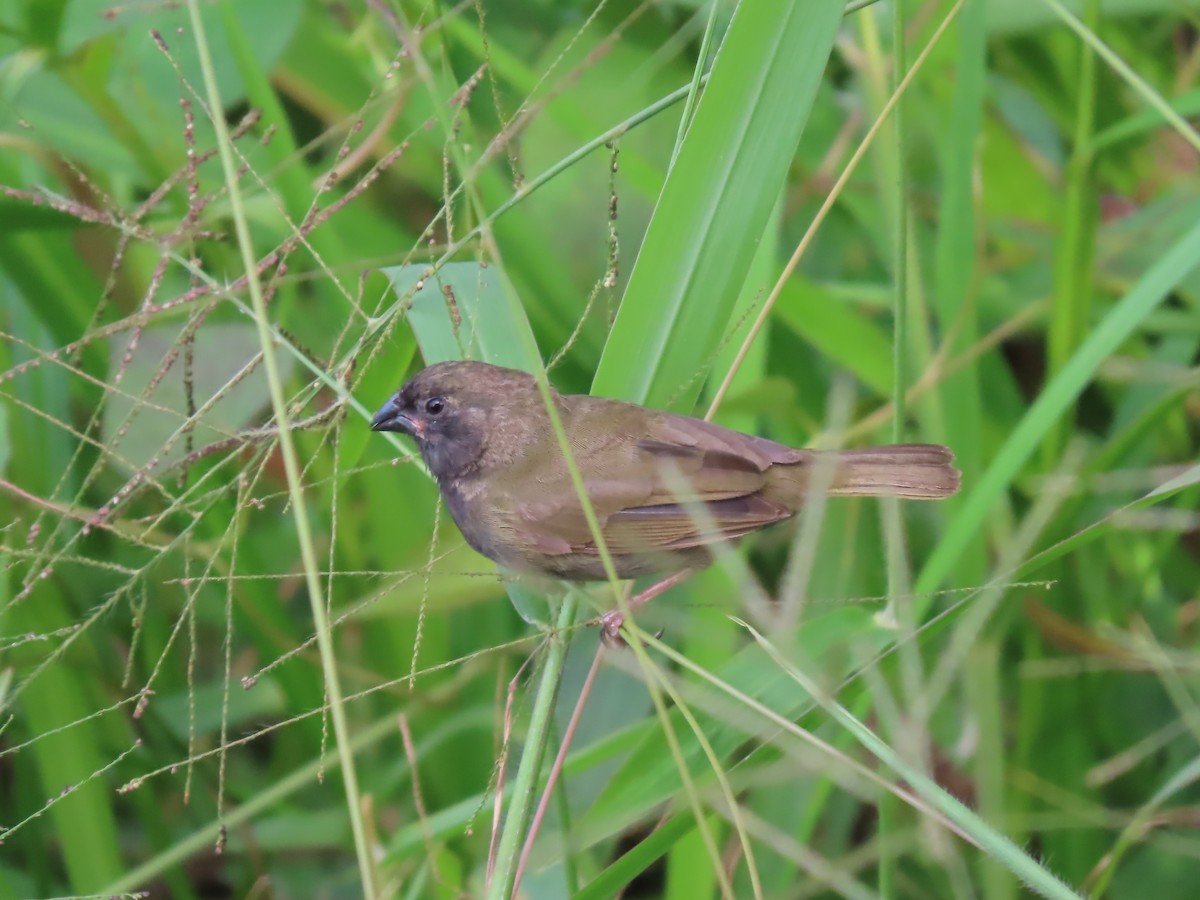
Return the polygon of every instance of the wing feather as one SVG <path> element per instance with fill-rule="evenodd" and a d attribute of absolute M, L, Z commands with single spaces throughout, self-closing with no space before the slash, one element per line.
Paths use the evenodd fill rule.
<path fill-rule="evenodd" d="M 611 429 L 611 423 L 625 405 L 614 402 L 605 404 L 590 403 L 578 409 L 567 434 L 588 434 L 588 442 L 573 441 L 573 452 L 605 541 L 612 553 L 637 555 L 692 548 L 738 537 L 790 517 L 792 510 L 759 494 L 766 484 L 766 472 L 774 463 L 799 461 L 805 454 L 768 440 L 738 433 L 703 421 L 661 412 L 644 418 L 645 434 L 630 437 Z M 539 499 L 516 504 L 515 528 L 536 542 L 541 552 L 594 555 L 598 552 L 570 479 L 559 475 L 551 485 L 542 479 Z M 687 507 L 695 502 L 703 505 L 704 515 L 694 517 Z"/>
<path fill-rule="evenodd" d="M 681 550 L 737 538 L 790 517 L 790 510 L 759 495 L 749 495 L 704 503 L 703 515 L 694 516 L 684 504 L 669 504 L 625 510 L 611 515 L 602 531 L 611 552 L 636 554 L 667 550 Z"/>

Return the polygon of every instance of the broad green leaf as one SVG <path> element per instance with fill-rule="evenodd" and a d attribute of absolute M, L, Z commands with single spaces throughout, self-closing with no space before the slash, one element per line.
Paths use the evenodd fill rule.
<path fill-rule="evenodd" d="M 497 269 L 472 263 L 450 262 L 431 274 L 429 265 L 413 264 L 383 269 L 398 297 L 411 297 L 408 318 L 426 364 L 457 359 L 476 359 L 499 365 L 531 371 L 540 363 L 528 353 L 528 348 L 536 346 L 527 318 L 513 313 L 521 306 L 509 303 Z"/>
<path fill-rule="evenodd" d="M 843 5 L 835 0 L 806 3 L 747 0 L 739 5 L 712 69 L 711 76 L 660 197 L 593 382 L 593 393 L 618 397 L 653 406 L 689 407 L 701 388 L 700 376 L 709 368 L 799 142 L 843 13 Z"/>

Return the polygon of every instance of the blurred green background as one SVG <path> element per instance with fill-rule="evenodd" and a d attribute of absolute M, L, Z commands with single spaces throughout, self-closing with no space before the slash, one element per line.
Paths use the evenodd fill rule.
<path fill-rule="evenodd" d="M 599 645 L 586 620 L 613 603 L 602 586 L 585 595 L 578 627 L 551 633 L 559 599 L 506 589 L 492 565 L 466 548 L 407 444 L 369 433 L 367 419 L 422 361 L 464 354 L 531 367 L 540 356 L 554 385 L 703 414 L 717 398 L 716 421 L 799 446 L 938 441 L 956 450 L 964 490 L 940 505 L 831 500 L 656 601 L 637 621 L 671 648 L 606 652 L 518 890 L 526 897 L 1019 897 L 1022 865 L 1058 896 L 1191 897 L 1200 878 L 1200 657 L 1200 135 L 1200 19 L 1194 2 L 905 1 L 845 11 L 835 2 L 645 3 L 206 0 L 197 4 L 21 0 L 0 12 L 0 896 L 474 897 L 504 893 L 486 877 L 500 759 L 510 790 L 538 703 L 559 689 L 544 758 L 524 757 L 540 786 Z M 300 467 L 294 504 L 269 392 L 268 369 L 281 376 Z M 328 609 L 347 729 L 328 716 L 329 668 L 318 649 L 313 603 Z M 275 359 L 264 359 L 247 278 L 261 281 Z M 234 183 L 221 163 L 213 102 L 230 130 Z M 875 732 L 887 752 L 867 748 L 841 712 Z M 340 764 L 352 755 L 360 800 L 348 800 Z M 298 515 L 310 531 L 316 566 L 303 562 Z M 515 676 L 508 754 L 503 755 L 508 684 Z M 240 227 L 253 248 L 249 272 L 234 236 Z M 565 667 L 541 667 L 567 639 Z"/>

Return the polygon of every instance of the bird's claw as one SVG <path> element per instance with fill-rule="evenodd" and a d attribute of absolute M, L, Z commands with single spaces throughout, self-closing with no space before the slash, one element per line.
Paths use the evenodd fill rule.
<path fill-rule="evenodd" d="M 617 648 L 629 646 L 620 633 L 620 629 L 624 626 L 624 616 L 620 610 L 614 609 L 602 615 L 599 620 L 602 641 L 606 646 Z M 659 629 L 654 636 L 656 640 L 661 638 L 664 633 L 664 629 Z"/>
<path fill-rule="evenodd" d="M 599 621 L 601 632 L 601 638 L 606 645 L 612 647 L 619 647 L 626 646 L 626 642 L 620 635 L 620 630 L 624 623 L 624 617 L 620 610 L 614 609 L 602 615 Z"/>

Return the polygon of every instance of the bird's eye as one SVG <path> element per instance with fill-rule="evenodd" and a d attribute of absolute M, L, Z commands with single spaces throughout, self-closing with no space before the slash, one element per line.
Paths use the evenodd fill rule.
<path fill-rule="evenodd" d="M 445 406 L 445 401 L 439 397 L 435 397 L 426 401 L 425 405 L 425 409 L 428 414 L 436 416 L 444 410 Z"/>

